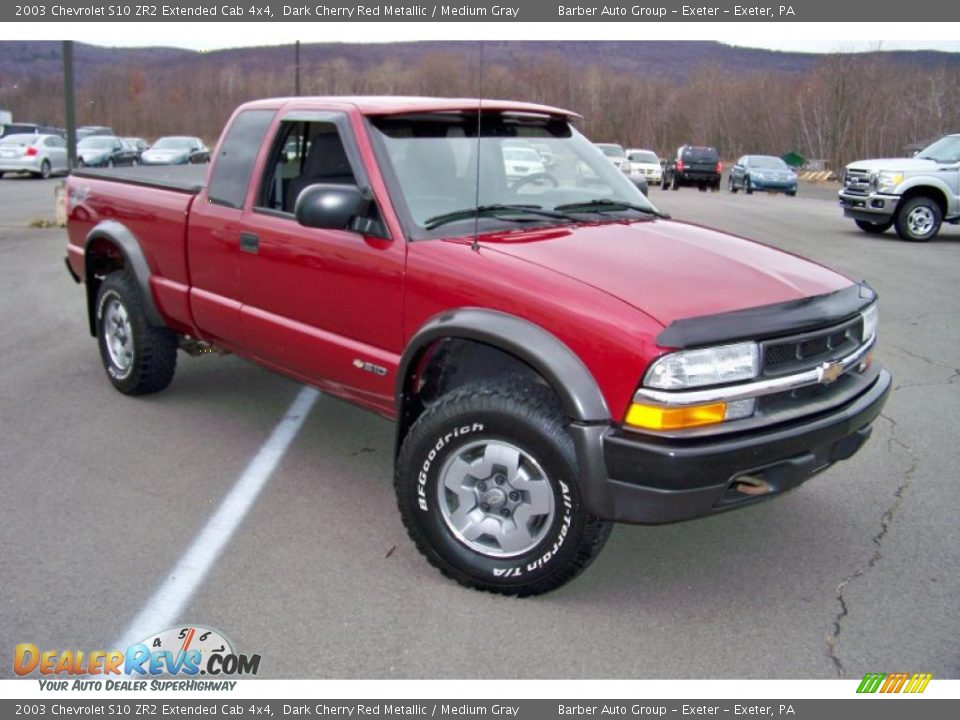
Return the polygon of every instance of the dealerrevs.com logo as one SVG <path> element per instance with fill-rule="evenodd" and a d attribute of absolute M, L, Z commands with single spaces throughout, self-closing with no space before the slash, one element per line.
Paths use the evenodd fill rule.
<path fill-rule="evenodd" d="M 165 630 L 123 650 L 106 650 L 42 649 L 32 643 L 17 644 L 14 654 L 14 673 L 21 677 L 37 674 L 42 690 L 232 690 L 237 683 L 224 677 L 253 676 L 259 672 L 260 654 L 243 655 L 235 652 L 230 642 L 218 631 L 201 626 L 186 626 Z"/>
<path fill-rule="evenodd" d="M 856 692 L 870 694 L 874 693 L 889 694 L 901 693 L 912 694 L 923 693 L 933 676 L 929 673 L 912 673 L 901 672 L 888 674 L 882 673 L 866 673 Z"/>

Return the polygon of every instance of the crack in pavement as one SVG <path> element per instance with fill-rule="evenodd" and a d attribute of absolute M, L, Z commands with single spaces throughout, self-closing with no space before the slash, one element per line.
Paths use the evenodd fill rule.
<path fill-rule="evenodd" d="M 905 492 L 909 489 L 919 465 L 918 459 L 911 447 L 897 436 L 898 422 L 882 412 L 880 416 L 891 424 L 890 435 L 887 442 L 888 453 L 896 453 L 895 446 L 906 452 L 910 459 L 910 464 L 904 472 L 902 481 L 894 493 L 893 501 L 881 517 L 881 529 L 872 539 L 875 549 L 868 561 L 847 577 L 837 586 L 836 598 L 841 608 L 834 620 L 832 632 L 826 636 L 827 654 L 834 666 L 838 678 L 843 678 L 844 666 L 836 650 L 838 640 L 841 633 L 843 620 L 849 615 L 850 608 L 843 594 L 847 586 L 861 577 L 874 567 L 882 558 L 882 543 L 891 526 L 894 516 L 902 504 Z"/>

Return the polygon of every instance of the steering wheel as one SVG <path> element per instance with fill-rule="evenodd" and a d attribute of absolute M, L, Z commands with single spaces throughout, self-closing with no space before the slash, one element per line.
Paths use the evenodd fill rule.
<path fill-rule="evenodd" d="M 523 186 L 531 183 L 540 185 L 546 182 L 554 188 L 560 187 L 558 181 L 552 174 L 545 172 L 538 172 L 520 178 L 512 185 L 508 188 L 510 192 L 515 193 Z"/>

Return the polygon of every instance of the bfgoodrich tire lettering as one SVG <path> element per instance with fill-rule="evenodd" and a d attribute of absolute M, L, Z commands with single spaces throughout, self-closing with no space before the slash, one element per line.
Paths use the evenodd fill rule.
<path fill-rule="evenodd" d="M 141 395 L 157 392 L 167 387 L 172 380 L 176 368 L 177 337 L 169 328 L 152 326 L 147 321 L 136 284 L 125 271 L 117 271 L 106 277 L 99 288 L 96 306 L 97 337 L 102 360 L 109 379 L 117 390 L 130 395 Z"/>
<path fill-rule="evenodd" d="M 606 542 L 612 525 L 589 516 L 581 503 L 574 450 L 555 396 L 542 386 L 522 382 L 484 381 L 454 391 L 423 412 L 404 440 L 396 470 L 395 487 L 403 521 L 421 553 L 446 575 L 467 586 L 503 594 L 525 596 L 546 592 L 567 583 L 589 564 Z"/>

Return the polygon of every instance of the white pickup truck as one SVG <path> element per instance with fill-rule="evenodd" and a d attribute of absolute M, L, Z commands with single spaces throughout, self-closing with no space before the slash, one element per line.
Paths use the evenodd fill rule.
<path fill-rule="evenodd" d="M 846 168 L 839 200 L 845 216 L 853 219 L 861 230 L 874 234 L 883 233 L 893 225 L 901 239 L 912 241 L 928 241 L 937 235 L 943 222 L 960 224 L 960 134 L 951 134 L 940 139 L 911 158 L 882 159 L 859 161 L 849 164 Z"/>

